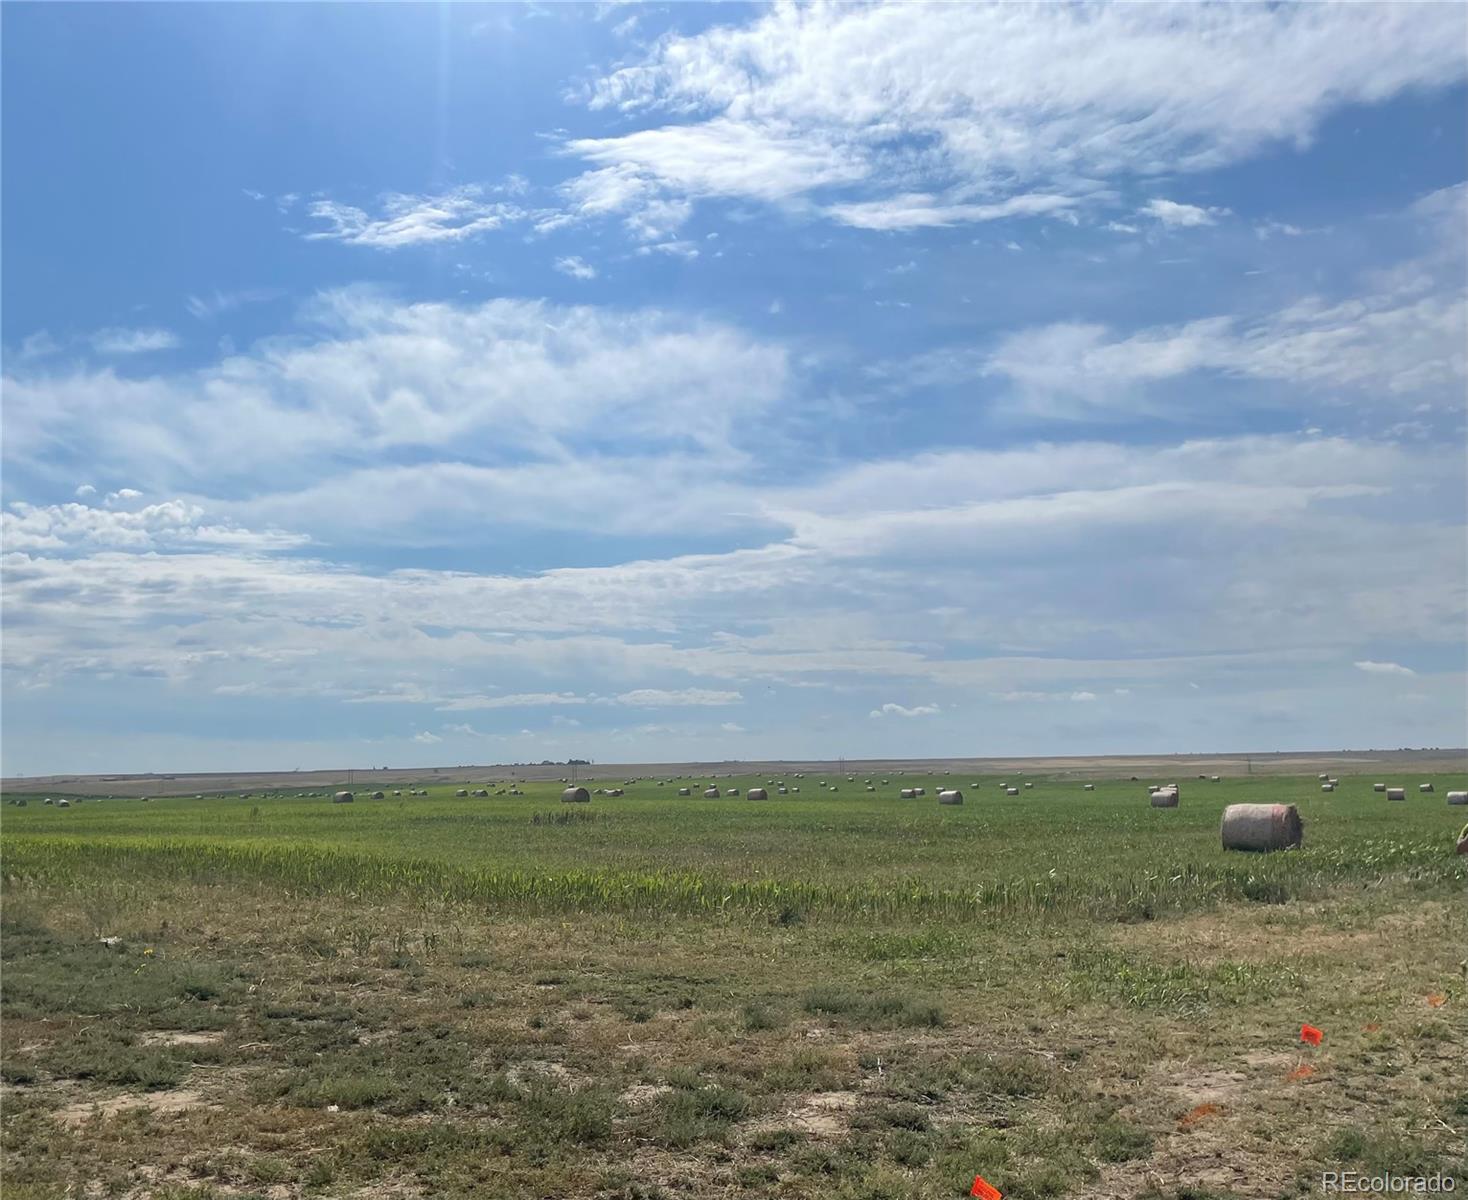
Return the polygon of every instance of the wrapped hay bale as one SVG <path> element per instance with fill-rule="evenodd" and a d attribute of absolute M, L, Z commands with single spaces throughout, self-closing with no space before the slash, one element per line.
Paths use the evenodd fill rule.
<path fill-rule="evenodd" d="M 468 790 L 462 788 L 456 790 L 454 794 L 459 798 L 464 798 L 468 796 Z"/>
<path fill-rule="evenodd" d="M 1221 778 L 1219 775 L 1212 775 L 1209 780 L 1214 783 L 1220 782 Z"/>
<path fill-rule="evenodd" d="M 608 790 L 606 794 L 611 797 L 622 797 L 625 791 L 621 788 L 614 788 Z M 522 794 L 517 792 L 513 794 Z"/>
<path fill-rule="evenodd" d="M 1088 791 L 1095 791 L 1095 784 L 1083 784 L 1083 790 Z"/>
<path fill-rule="evenodd" d="M 1027 782 L 1023 785 L 1025 789 L 1033 789 L 1033 782 Z"/>
<path fill-rule="evenodd" d="M 62 798 L 56 801 L 55 807 L 62 808 L 70 808 L 70 802 L 68 799 Z"/>
<path fill-rule="evenodd" d="M 725 795 L 729 797 L 737 797 L 741 794 L 738 788 L 730 788 L 726 790 Z"/>
<path fill-rule="evenodd" d="M 561 803 L 589 803 L 591 799 L 591 794 L 585 787 L 577 786 L 568 786 L 561 794 Z"/>
<path fill-rule="evenodd" d="M 873 792 L 876 790 L 874 785 L 866 785 L 864 790 L 868 792 Z"/>
<path fill-rule="evenodd" d="M 1303 838 L 1303 827 L 1295 805 L 1277 804 L 1235 804 L 1226 807 L 1221 824 L 1222 845 L 1225 849 L 1249 851 L 1270 851 L 1301 846 Z"/>
<path fill-rule="evenodd" d="M 471 794 L 477 798 L 488 798 L 488 791 L 482 788 L 473 790 Z"/>
<path fill-rule="evenodd" d="M 1334 784 L 1327 782 L 1320 785 L 1320 791 L 1329 793 L 1334 791 Z"/>
<path fill-rule="evenodd" d="M 750 800 L 764 800 L 768 799 L 768 793 L 765 788 L 759 787 L 747 789 L 746 798 Z"/>
<path fill-rule="evenodd" d="M 840 789 L 835 785 L 830 785 L 828 791 L 832 793 L 836 793 Z"/>
<path fill-rule="evenodd" d="M 916 795 L 916 791 L 911 788 L 902 788 L 899 793 L 900 798 L 905 799 L 913 799 Z"/>
<path fill-rule="evenodd" d="M 719 798 L 721 794 L 719 790 L 716 786 L 711 786 L 703 792 L 704 798 Z"/>
<path fill-rule="evenodd" d="M 787 795 L 788 791 L 787 786 L 782 785 L 777 788 L 777 794 L 782 795 Z"/>
<path fill-rule="evenodd" d="M 1329 774 L 1322 772 L 1317 777 L 1319 781 L 1325 781 L 1329 779 Z"/>
<path fill-rule="evenodd" d="M 915 796 L 921 796 L 925 795 L 925 788 L 921 786 L 918 786 L 913 789 Z"/>
<path fill-rule="evenodd" d="M 1386 791 L 1386 798 L 1390 801 L 1405 801 L 1406 797 L 1406 793 L 1405 788 L 1397 787 L 1399 788 L 1388 787 Z"/>
<path fill-rule="evenodd" d="M 1449 791 L 1447 794 L 1447 803 L 1450 805 L 1468 805 L 1468 791 Z"/>
<path fill-rule="evenodd" d="M 687 787 L 680 787 L 677 794 L 681 797 L 686 797 L 691 796 L 691 789 Z"/>
<path fill-rule="evenodd" d="M 371 793 L 371 799 L 384 799 L 385 797 L 382 791 L 378 790 Z"/>
<path fill-rule="evenodd" d="M 354 795 L 349 791 L 337 791 L 333 798 L 333 803 L 341 804 L 342 803 L 354 803 Z"/>
<path fill-rule="evenodd" d="M 1177 790 L 1170 788 L 1161 788 L 1151 794 L 1150 801 L 1152 808 L 1176 808 L 1179 804 L 1179 794 Z"/>
<path fill-rule="evenodd" d="M 1387 784 L 1380 782 L 1373 784 L 1373 791 L 1377 793 L 1384 793 L 1387 789 Z"/>
<path fill-rule="evenodd" d="M 1434 791 L 1434 785 L 1430 782 L 1419 784 L 1419 791 L 1422 793 L 1430 793 Z"/>
<path fill-rule="evenodd" d="M 1017 796 L 1021 793 L 1019 787 L 1010 786 L 1005 788 L 1005 792 L 1007 796 Z"/>
<path fill-rule="evenodd" d="M 800 789 L 799 785 L 793 785 L 790 789 L 792 793 L 799 793 Z"/>
<path fill-rule="evenodd" d="M 961 805 L 965 802 L 962 792 L 956 789 L 949 789 L 938 792 L 938 801 L 940 805 Z"/>

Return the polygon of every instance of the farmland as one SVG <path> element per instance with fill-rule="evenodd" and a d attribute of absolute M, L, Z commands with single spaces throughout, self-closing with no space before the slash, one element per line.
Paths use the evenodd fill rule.
<path fill-rule="evenodd" d="M 244 1196 L 958 1197 L 980 1173 L 1007 1196 L 1250 1197 L 1311 1194 L 1323 1169 L 1464 1173 L 1464 863 L 1451 844 L 1468 811 L 1443 802 L 1463 775 L 1390 767 L 1321 793 L 1314 775 L 1206 779 L 1155 774 L 1183 788 L 1178 809 L 1150 808 L 1142 779 L 1096 777 L 1095 790 L 1046 773 L 944 774 L 910 768 L 718 778 L 741 796 L 703 799 L 708 776 L 591 779 L 626 793 L 562 806 L 558 782 L 484 778 L 334 806 L 328 788 L 161 798 L 83 798 L 62 810 L 35 793 L 4 811 L 4 1141 L 6 1195 Z M 1224 852 L 1217 831 L 1227 803 L 1295 802 L 1306 824 L 1303 850 L 1262 856 Z M 752 802 L 741 793 L 778 777 L 801 792 Z M 1371 792 L 1378 779 L 1409 787 L 1404 805 Z M 1326 1031 L 1320 1048 L 1299 1044 L 1304 1021 Z M 937 790 L 957 785 L 966 803 L 939 807 Z"/>

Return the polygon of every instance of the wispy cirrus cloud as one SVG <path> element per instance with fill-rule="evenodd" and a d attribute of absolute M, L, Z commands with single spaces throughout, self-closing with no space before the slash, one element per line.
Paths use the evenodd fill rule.
<path fill-rule="evenodd" d="M 326 240 L 381 250 L 394 250 L 416 245 L 463 241 L 527 218 L 527 211 L 516 203 L 489 199 L 483 186 L 468 185 L 438 194 L 391 193 L 381 197 L 374 212 L 325 197 L 308 203 L 307 215 L 325 225 L 302 232 L 304 239 L 316 241 Z"/>
<path fill-rule="evenodd" d="M 1379 101 L 1406 89 L 1451 85 L 1464 77 L 1462 14 L 1445 8 L 1366 6 L 1220 9 L 1158 5 L 1103 8 L 880 4 L 867 6 L 777 6 L 742 25 L 723 25 L 693 36 L 665 35 L 641 59 L 590 81 L 576 96 L 592 107 L 665 122 L 627 135 L 567 140 L 565 149 L 594 167 L 567 188 L 582 199 L 580 213 L 618 212 L 635 225 L 640 209 L 724 196 L 798 206 L 832 190 L 867 193 L 815 208 L 836 220 L 882 229 L 1056 213 L 1003 205 L 1023 194 L 1084 181 L 1122 180 L 1156 172 L 1195 172 L 1234 163 L 1268 145 L 1308 140 L 1326 115 L 1349 103 Z M 1220 215 L 1194 206 L 1156 200 L 1149 213 L 1170 226 L 1207 223 Z"/>
<path fill-rule="evenodd" d="M 91 335 L 88 340 L 92 348 L 98 353 L 105 356 L 127 356 L 175 349 L 181 344 L 177 335 L 169 330 L 158 328 L 114 328 L 100 330 Z"/>

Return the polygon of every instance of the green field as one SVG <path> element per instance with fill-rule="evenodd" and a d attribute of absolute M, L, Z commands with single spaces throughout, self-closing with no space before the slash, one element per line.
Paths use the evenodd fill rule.
<path fill-rule="evenodd" d="M 453 786 L 343 805 L 294 793 L 102 800 L 3 808 L 6 1196 L 604 1196 L 958 1197 L 980 1173 L 1010 1196 L 1258 1197 L 1311 1194 L 1322 1169 L 1464 1172 L 1464 885 L 1468 870 L 1452 845 L 1468 809 L 1447 807 L 1448 775 L 1404 775 L 1407 803 L 1389 803 L 1360 775 L 1326 795 L 1312 778 L 1182 779 L 1179 809 L 1151 809 L 1143 781 L 935 776 L 840 776 L 805 773 L 799 795 L 742 798 L 770 776 L 717 779 L 740 797 L 702 798 L 708 780 L 586 780 L 627 794 L 561 805 L 561 784 L 478 780 L 490 796 L 455 798 Z M 1218 822 L 1229 802 L 1295 802 L 1306 823 L 1303 849 L 1266 856 L 1223 851 Z M 1299 1046 L 1304 1021 L 1328 1031 L 1322 1048 Z M 938 806 L 937 790 L 958 785 L 963 806 Z"/>

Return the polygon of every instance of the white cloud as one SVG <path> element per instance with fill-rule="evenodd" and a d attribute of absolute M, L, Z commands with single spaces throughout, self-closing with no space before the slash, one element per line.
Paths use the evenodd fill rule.
<path fill-rule="evenodd" d="M 940 710 L 939 705 L 923 705 L 907 707 L 889 701 L 869 714 L 871 718 L 878 719 L 887 716 L 897 716 L 905 718 L 914 718 L 939 714 Z"/>
<path fill-rule="evenodd" d="M 176 334 L 164 329 L 150 328 L 133 329 L 121 328 L 107 328 L 94 333 L 89 339 L 92 346 L 99 354 L 110 356 L 123 356 L 167 350 L 176 348 L 181 344 Z"/>
<path fill-rule="evenodd" d="M 484 187 L 470 185 L 436 195 L 391 193 L 381 197 L 377 214 L 337 201 L 322 198 L 309 204 L 309 215 L 327 226 L 302 233 L 307 240 L 331 240 L 383 250 L 392 250 L 414 245 L 461 241 L 526 218 L 528 214 L 517 204 L 486 199 Z"/>
<path fill-rule="evenodd" d="M 1220 217 L 1230 215 L 1230 209 L 1217 207 L 1201 207 L 1155 197 L 1138 211 L 1138 215 L 1149 217 L 1169 228 L 1185 228 L 1214 225 Z"/>
<path fill-rule="evenodd" d="M 654 253 L 660 253 L 673 257 L 677 257 L 690 261 L 699 257 L 700 252 L 695 243 L 680 239 L 663 242 L 647 244 L 639 247 L 637 253 L 644 256 Z"/>
<path fill-rule="evenodd" d="M 719 727 L 721 732 L 732 734 L 741 734 L 747 732 L 745 728 L 733 722 L 724 722 Z"/>
<path fill-rule="evenodd" d="M 438 711 L 465 711 L 537 707 L 557 705 L 581 705 L 589 702 L 585 697 L 572 693 L 522 693 L 502 696 L 462 696 L 437 703 Z M 432 697 L 422 696 L 423 701 L 431 701 Z"/>
<path fill-rule="evenodd" d="M 1416 672 L 1411 669 L 1394 662 L 1378 662 L 1366 660 L 1356 661 L 1353 665 L 1359 670 L 1372 674 L 1415 676 Z"/>
<path fill-rule="evenodd" d="M 598 273 L 596 268 L 578 256 L 566 256 L 555 260 L 554 267 L 557 271 L 579 280 L 588 280 L 595 279 Z"/>
<path fill-rule="evenodd" d="M 445 739 L 428 731 L 423 731 L 414 735 L 412 740 L 421 744 L 433 744 L 440 743 Z"/>
<path fill-rule="evenodd" d="M 230 547 L 241 550 L 277 550 L 305 545 L 310 539 L 302 535 L 275 530 L 251 531 L 226 522 L 205 524 L 202 507 L 172 500 L 131 511 L 93 507 L 76 503 L 42 506 L 14 501 L 0 516 L 4 544 L 9 551 L 47 550 L 71 553 L 94 551 L 99 548 L 125 548 L 137 550 L 158 550 L 200 547 Z M 140 494 L 129 488 L 108 497 L 137 498 Z"/>
<path fill-rule="evenodd" d="M 29 372 L 22 366 L 6 377 L 6 460 L 74 475 L 98 461 L 129 468 L 157 492 L 219 487 L 223 477 L 270 478 L 277 488 L 319 480 L 321 459 L 378 466 L 393 447 L 417 458 L 428 447 L 452 457 L 467 444 L 494 447 L 499 460 L 564 463 L 569 448 L 590 437 L 606 446 L 605 429 L 646 452 L 667 447 L 728 452 L 733 426 L 769 409 L 784 391 L 788 372 L 786 352 L 727 326 L 652 310 L 622 312 L 512 300 L 465 306 L 438 303 L 398 304 L 375 292 L 355 289 L 320 296 L 313 307 L 314 336 L 274 339 L 211 366 L 144 379 L 124 379 L 108 371 Z"/>
<path fill-rule="evenodd" d="M 592 106 L 664 123 L 615 137 L 571 139 L 565 148 L 594 167 L 566 188 L 581 217 L 595 211 L 626 213 L 714 196 L 764 200 L 796 208 L 837 189 L 864 192 L 814 209 L 870 227 L 897 228 L 979 219 L 1013 196 L 1069 183 L 1216 169 L 1275 145 L 1303 144 L 1330 113 L 1350 104 L 1381 102 L 1407 89 L 1447 86 L 1464 78 L 1463 15 L 1451 6 L 1254 6 L 1128 5 L 1107 7 L 903 4 L 792 6 L 764 8 L 748 23 L 659 38 L 642 58 L 591 82 L 582 96 Z"/>
<path fill-rule="evenodd" d="M 80 499 L 83 499 L 95 495 L 97 490 L 92 484 L 81 484 L 75 490 L 74 495 Z"/>
<path fill-rule="evenodd" d="M 901 230 L 990 221 L 1013 217 L 1049 216 L 1074 219 L 1075 199 L 1066 196 L 1039 194 L 1018 196 L 993 204 L 944 204 L 931 195 L 907 194 L 887 199 L 832 205 L 825 210 L 828 215 L 845 224 L 860 228 L 880 230 Z"/>
<path fill-rule="evenodd" d="M 1094 416 L 1106 410 L 1163 412 L 1175 402 L 1148 391 L 1147 386 L 1201 372 L 1327 389 L 1356 388 L 1384 398 L 1457 393 L 1465 376 L 1464 328 L 1468 326 L 1468 304 L 1460 290 L 1429 288 L 1419 278 L 1389 291 L 1338 302 L 1308 298 L 1279 311 L 1251 319 L 1223 316 L 1120 334 L 1095 323 L 1062 323 L 1028 329 L 1003 337 L 977 368 L 970 354 L 935 354 L 919 369 L 956 379 L 966 370 L 1006 378 L 1015 386 L 1018 403 L 1032 415 L 1064 418 Z M 1291 392 L 1288 403 L 1298 403 L 1299 395 Z"/>
<path fill-rule="evenodd" d="M 744 697 L 737 691 L 729 691 L 691 688 L 674 690 L 654 689 L 638 689 L 622 693 L 615 697 L 615 702 L 627 706 L 640 707 L 722 706 L 740 703 Z"/>

